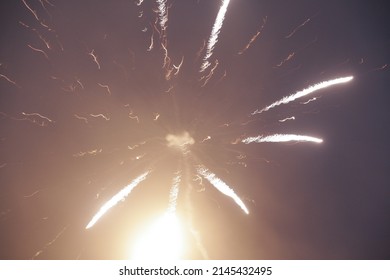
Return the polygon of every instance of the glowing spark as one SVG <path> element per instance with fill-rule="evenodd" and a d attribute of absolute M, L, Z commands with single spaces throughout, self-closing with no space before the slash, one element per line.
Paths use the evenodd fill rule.
<path fill-rule="evenodd" d="M 322 139 L 310 136 L 303 135 L 287 134 L 274 134 L 276 135 L 262 136 L 262 135 L 254 137 L 249 137 L 242 140 L 243 143 L 248 144 L 254 142 L 258 143 L 265 142 L 289 142 L 293 141 L 300 142 L 307 142 L 322 143 L 323 141 Z"/>
<path fill-rule="evenodd" d="M 217 85 L 219 83 L 227 77 L 227 71 L 225 70 L 223 75 L 220 77 L 216 83 Z"/>
<path fill-rule="evenodd" d="M 111 95 L 111 92 L 109 86 L 107 85 L 105 85 L 98 83 L 99 86 L 106 89 L 108 93 L 108 95 L 112 96 Z"/>
<path fill-rule="evenodd" d="M 36 191 L 29 195 L 22 196 L 25 198 L 29 198 L 32 197 L 38 193 L 40 192 L 40 190 L 36 190 Z"/>
<path fill-rule="evenodd" d="M 202 79 L 205 78 L 205 80 L 201 87 L 203 87 L 208 83 L 212 76 L 213 76 L 214 72 L 218 66 L 219 64 L 218 60 L 215 60 L 215 64 L 211 70 L 210 71 L 208 75 L 204 77 L 202 77 Z"/>
<path fill-rule="evenodd" d="M 76 78 L 77 85 L 78 83 L 83 90 L 84 88 L 84 87 L 80 80 L 81 79 L 78 79 Z"/>
<path fill-rule="evenodd" d="M 261 33 L 263 29 L 265 26 L 267 19 L 267 17 L 263 18 L 263 24 L 257 32 L 250 40 L 248 44 L 241 50 L 237 53 L 240 55 L 241 55 L 247 50 L 248 50 L 253 43 Z"/>
<path fill-rule="evenodd" d="M 79 116 L 76 114 L 74 114 L 74 117 L 80 120 L 83 120 L 87 125 L 88 123 L 88 119 L 84 117 Z"/>
<path fill-rule="evenodd" d="M 44 27 L 49 29 L 50 31 L 50 28 L 45 24 L 44 24 L 42 20 L 40 20 L 36 12 L 36 11 L 33 10 L 25 1 L 26 0 L 22 0 L 22 1 L 26 7 L 34 16 L 37 21 Z"/>
<path fill-rule="evenodd" d="M 21 87 L 16 83 L 16 82 L 12 80 L 8 77 L 2 74 L 0 74 L 0 77 L 4 79 L 10 83 L 14 85 L 19 88 Z"/>
<path fill-rule="evenodd" d="M 172 91 L 171 90 L 175 87 L 171 86 L 164 92 L 168 93 Z"/>
<path fill-rule="evenodd" d="M 161 45 L 164 51 L 164 62 L 162 68 L 165 68 L 169 66 L 170 65 L 170 61 L 171 61 L 169 56 L 168 55 L 168 51 L 165 45 L 162 43 Z"/>
<path fill-rule="evenodd" d="M 160 114 L 158 113 L 153 113 L 154 117 L 153 120 L 156 121 L 157 121 L 160 116 Z"/>
<path fill-rule="evenodd" d="M 237 195 L 232 188 L 231 188 L 227 185 L 214 174 L 210 172 L 207 168 L 206 168 L 202 166 L 197 168 L 197 172 L 206 179 L 218 190 L 225 195 L 231 197 L 240 208 L 247 214 L 249 214 L 249 211 L 243 202 Z"/>
<path fill-rule="evenodd" d="M 201 143 L 205 142 L 206 141 L 211 139 L 211 136 L 208 136 L 202 140 Z"/>
<path fill-rule="evenodd" d="M 139 123 L 139 117 L 134 115 L 133 111 L 131 110 L 128 115 L 130 119 L 134 119 L 138 122 L 136 123 Z"/>
<path fill-rule="evenodd" d="M 42 42 L 46 45 L 47 49 L 51 49 L 51 47 L 49 43 L 41 34 L 41 33 L 37 32 L 39 31 L 35 29 L 30 27 L 30 26 L 21 21 L 19 21 L 19 24 L 28 29 L 30 29 L 37 34 L 37 35 Z"/>
<path fill-rule="evenodd" d="M 128 185 L 120 191 L 115 195 L 108 201 L 103 205 L 91 220 L 86 227 L 86 229 L 88 229 L 92 227 L 106 212 L 114 206 L 120 201 L 126 198 L 135 187 L 144 180 L 145 180 L 150 171 L 147 171 L 139 176 L 135 179 Z"/>
<path fill-rule="evenodd" d="M 55 237 L 54 239 L 53 239 L 49 242 L 44 245 L 42 249 L 35 253 L 33 257 L 31 258 L 34 259 L 42 253 L 43 253 L 45 249 L 46 249 L 59 239 L 61 235 L 65 232 L 68 227 L 69 226 L 65 226 Z"/>
<path fill-rule="evenodd" d="M 152 50 L 154 46 L 154 30 L 153 32 L 150 39 L 150 45 L 147 50 L 148 52 Z"/>
<path fill-rule="evenodd" d="M 257 110 L 252 113 L 252 115 L 258 114 L 273 108 L 282 104 L 286 104 L 300 98 L 315 92 L 322 89 L 339 84 L 344 83 L 346 83 L 352 80 L 354 78 L 351 76 L 347 77 L 337 78 L 336 79 L 325 81 L 319 83 L 309 87 L 289 96 L 287 96 L 283 98 L 260 110 Z"/>
<path fill-rule="evenodd" d="M 284 119 L 278 121 L 280 122 L 284 122 L 290 120 L 295 120 L 295 118 L 293 115 L 292 117 L 288 117 Z"/>
<path fill-rule="evenodd" d="M 206 70 L 210 65 L 209 58 L 212 56 L 214 48 L 218 40 L 218 38 L 225 16 L 230 0 L 223 0 L 222 4 L 217 15 L 210 37 L 208 41 L 205 57 L 203 59 L 203 63 L 201 67 L 200 72 L 202 72 Z"/>
<path fill-rule="evenodd" d="M 100 114 L 91 114 L 89 115 L 95 118 L 101 117 L 102 118 L 106 120 L 107 121 L 111 120 L 109 119 L 111 118 L 104 116 L 106 115 Z"/>
<path fill-rule="evenodd" d="M 309 18 L 306 20 L 292 31 L 290 34 L 285 37 L 287 39 L 291 37 L 301 28 L 311 20 L 311 18 Z"/>
<path fill-rule="evenodd" d="M 42 4 L 41 5 L 48 15 L 51 17 L 51 15 L 44 4 L 42 0 L 40 0 L 38 1 Z M 47 3 L 52 6 L 53 6 L 53 4 L 49 2 L 45 1 Z"/>
<path fill-rule="evenodd" d="M 162 31 L 166 30 L 166 22 L 168 21 L 168 17 L 167 10 L 166 0 L 156 0 L 157 4 L 158 4 L 159 20 L 160 26 Z"/>
<path fill-rule="evenodd" d="M 177 76 L 184 61 L 184 56 L 183 56 L 179 65 L 178 66 L 174 65 L 173 66 L 176 70 L 174 74 L 176 76 Z"/>
<path fill-rule="evenodd" d="M 295 53 L 293 52 L 291 53 L 286 57 L 288 58 L 286 58 L 280 62 L 280 63 L 275 66 L 275 68 L 278 67 L 282 66 L 282 65 L 294 57 Z"/>
<path fill-rule="evenodd" d="M 312 98 L 305 102 L 300 103 L 304 105 L 305 105 L 313 101 L 317 100 L 317 98 L 313 97 L 315 98 Z"/>
<path fill-rule="evenodd" d="M 84 152 L 80 152 L 76 154 L 73 154 L 73 157 L 82 157 L 88 155 L 97 155 L 97 154 L 102 152 L 104 150 L 100 149 L 99 150 L 97 149 L 93 150 Z"/>
<path fill-rule="evenodd" d="M 97 57 L 94 52 L 94 49 L 91 49 L 93 50 L 89 53 L 88 53 L 92 58 L 93 60 L 96 64 L 99 70 L 100 70 L 100 65 L 97 59 Z"/>
<path fill-rule="evenodd" d="M 22 1 L 28 10 L 33 14 L 37 21 L 41 21 L 40 20 L 37 15 L 36 11 L 33 10 L 25 1 L 26 0 L 22 0 Z"/>
<path fill-rule="evenodd" d="M 33 50 L 37 52 L 43 53 L 42 54 L 46 57 L 44 58 L 49 59 L 48 56 L 43 50 L 35 48 L 28 44 L 27 46 Z"/>
<path fill-rule="evenodd" d="M 49 118 L 42 115 L 38 113 L 28 113 L 22 112 L 21 114 L 25 116 L 29 116 L 28 117 L 32 116 L 36 116 L 40 117 L 40 118 L 48 121 L 49 122 L 54 122 L 53 120 L 49 119 Z"/>
<path fill-rule="evenodd" d="M 197 51 L 196 55 L 196 59 L 198 59 L 201 55 L 206 46 L 206 40 L 203 40 L 203 43 L 199 50 Z"/>

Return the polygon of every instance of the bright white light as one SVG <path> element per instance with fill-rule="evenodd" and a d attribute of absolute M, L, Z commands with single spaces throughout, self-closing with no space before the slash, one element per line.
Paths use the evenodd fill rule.
<path fill-rule="evenodd" d="M 203 167 L 199 167 L 197 170 L 199 174 L 203 176 L 205 178 L 218 190 L 225 195 L 231 197 L 240 208 L 247 214 L 249 214 L 249 211 L 243 202 L 234 191 L 234 190 L 227 185 L 227 184 L 217 177 L 214 173 L 210 172 L 207 168 Z"/>
<path fill-rule="evenodd" d="M 190 145 L 192 145 L 196 142 L 194 140 L 187 131 L 182 132 L 184 133 L 178 134 L 168 134 L 166 137 L 167 145 L 168 147 L 172 147 L 184 150 Z"/>
<path fill-rule="evenodd" d="M 209 59 L 212 55 L 215 46 L 218 41 L 218 36 L 224 20 L 230 0 L 223 0 L 216 18 L 210 37 L 208 41 L 207 48 L 203 63 L 201 67 L 201 72 L 205 71 L 210 65 Z"/>
<path fill-rule="evenodd" d="M 167 9 L 166 0 L 156 0 L 158 5 L 158 10 L 160 22 L 160 26 L 163 31 L 166 29 L 166 24 L 168 20 Z"/>
<path fill-rule="evenodd" d="M 105 213 L 119 202 L 127 197 L 132 190 L 141 182 L 146 179 L 146 177 L 149 173 L 151 171 L 147 171 L 135 179 L 128 185 L 111 198 L 111 199 L 104 204 L 94 216 L 91 220 L 86 227 L 86 229 L 88 229 L 92 227 Z"/>
<path fill-rule="evenodd" d="M 273 108 L 282 104 L 286 104 L 293 101 L 297 99 L 308 95 L 322 89 L 339 84 L 346 83 L 352 80 L 354 76 L 349 76 L 347 77 L 343 77 L 321 82 L 304 89 L 291 95 L 285 97 L 260 110 L 257 110 L 251 114 L 253 115 L 258 114 Z"/>
<path fill-rule="evenodd" d="M 168 211 L 163 216 L 158 219 L 141 235 L 136 243 L 132 256 L 132 259 L 137 260 L 176 260 L 180 259 L 183 249 L 183 235 L 181 226 L 179 220 L 174 212 Z"/>
<path fill-rule="evenodd" d="M 249 137 L 247 138 L 242 140 L 243 143 L 248 144 L 254 142 L 258 143 L 265 142 L 289 142 L 293 141 L 300 142 L 307 142 L 322 143 L 323 141 L 322 139 L 310 136 L 303 135 L 287 134 L 274 134 L 276 135 L 262 136 L 262 135 L 254 137 Z"/>

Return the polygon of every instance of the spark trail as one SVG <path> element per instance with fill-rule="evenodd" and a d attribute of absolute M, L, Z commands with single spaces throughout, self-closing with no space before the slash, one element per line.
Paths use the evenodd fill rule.
<path fill-rule="evenodd" d="M 147 171 L 139 176 L 135 179 L 128 185 L 111 198 L 111 199 L 104 204 L 94 216 L 91 220 L 86 227 L 86 229 L 88 229 L 92 227 L 105 213 L 119 202 L 129 195 L 132 190 L 140 183 L 144 180 L 145 180 L 147 176 L 151 171 Z"/>
<path fill-rule="evenodd" d="M 158 4 L 159 22 L 162 32 L 166 30 L 166 24 L 168 20 L 168 14 L 167 9 L 166 0 L 156 0 L 157 4 Z"/>
<path fill-rule="evenodd" d="M 260 110 L 256 110 L 251 114 L 253 115 L 261 113 L 269 110 L 273 108 L 282 104 L 286 104 L 291 102 L 295 100 L 313 93 L 319 90 L 332 86 L 340 84 L 350 82 L 353 78 L 353 76 L 349 76 L 347 77 L 343 77 L 321 82 L 309 87 L 289 96 L 284 97 L 281 99 L 264 108 Z"/>
<path fill-rule="evenodd" d="M 238 52 L 239 55 L 241 55 L 250 48 L 253 43 L 261 33 L 265 26 L 267 19 L 267 17 L 263 18 L 263 24 L 260 28 L 256 33 L 256 34 L 252 36 L 252 37 L 245 47 Z"/>
<path fill-rule="evenodd" d="M 169 196 L 169 200 L 168 213 L 175 213 L 176 211 L 177 200 L 179 191 L 179 185 L 181 181 L 181 175 L 179 171 L 178 174 L 173 180 L 173 184 L 171 188 Z"/>
<path fill-rule="evenodd" d="M 19 88 L 21 87 L 16 83 L 16 82 L 12 80 L 8 77 L 2 74 L 0 74 L 0 77 L 4 79 L 10 83 L 14 85 Z"/>
<path fill-rule="evenodd" d="M 273 134 L 275 135 L 264 136 L 260 135 L 260 136 L 253 137 L 249 137 L 242 140 L 240 141 L 243 143 L 248 144 L 254 142 L 258 143 L 265 142 L 290 142 L 294 141 L 299 142 L 307 142 L 322 143 L 323 141 L 322 139 L 310 136 L 303 135 L 289 134 Z"/>
<path fill-rule="evenodd" d="M 218 41 L 218 36 L 222 27 L 225 16 L 230 0 L 223 0 L 222 4 L 217 15 L 214 25 L 212 29 L 210 37 L 208 41 L 205 57 L 203 59 L 203 63 L 201 66 L 200 72 L 202 72 L 206 70 L 211 64 L 208 59 L 212 56 L 213 52 L 215 46 Z"/>
<path fill-rule="evenodd" d="M 227 196 L 231 197 L 240 208 L 247 214 L 249 214 L 249 211 L 243 202 L 237 195 L 232 188 L 231 188 L 213 173 L 203 166 L 201 166 L 197 168 L 197 170 L 198 174 L 202 176 L 206 179 L 219 191 Z"/>

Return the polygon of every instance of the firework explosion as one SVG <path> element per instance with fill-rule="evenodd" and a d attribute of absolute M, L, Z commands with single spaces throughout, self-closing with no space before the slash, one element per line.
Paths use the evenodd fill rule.
<path fill-rule="evenodd" d="M 40 170 L 52 177 L 82 188 L 78 190 L 71 186 L 48 187 L 49 179 L 31 187 L 23 194 L 25 200 L 44 199 L 56 193 L 55 197 L 70 197 L 67 192 L 78 192 L 76 200 L 65 199 L 59 202 L 59 209 L 72 208 L 72 204 L 83 205 L 70 213 L 78 215 L 76 223 L 65 213 L 54 213 L 66 217 L 57 226 L 56 234 L 42 237 L 41 246 L 31 245 L 32 258 L 50 258 L 50 249 L 73 228 L 81 228 L 92 237 L 95 231 L 108 230 L 111 220 L 123 220 L 125 212 L 133 224 L 143 224 L 143 217 L 149 221 L 156 216 L 160 216 L 152 233 L 160 230 L 155 228 L 178 227 L 178 217 L 200 258 L 209 258 L 208 247 L 203 241 L 202 227 L 198 227 L 196 214 L 201 204 L 194 202 L 192 197 L 209 196 L 209 203 L 223 209 L 232 203 L 236 207 L 228 210 L 251 214 L 251 207 L 257 207 L 251 199 L 251 190 L 242 191 L 242 185 L 232 178 L 248 165 L 269 160 L 248 152 L 247 143 L 252 152 L 262 148 L 263 143 L 323 143 L 320 127 L 313 135 L 301 128 L 296 129 L 294 123 L 304 117 L 298 111 L 307 106 L 313 111 L 315 101 L 343 87 L 354 79 L 350 74 L 314 73 L 306 80 L 278 89 L 278 94 L 269 92 L 273 84 L 256 89 L 236 83 L 238 75 L 249 75 L 248 82 L 257 74 L 247 61 L 267 43 L 267 30 L 272 23 L 271 17 L 260 11 L 257 16 L 257 23 L 249 27 L 246 38 L 226 49 L 227 40 L 235 40 L 228 30 L 238 18 L 229 19 L 230 11 L 240 4 L 229 1 L 191 2 L 193 13 L 181 26 L 180 18 L 190 11 L 183 4 L 170 1 L 101 1 L 91 6 L 92 12 L 72 1 L 32 1 L 22 0 L 17 8 L 23 11 L 23 16 L 17 21 L 19 38 L 16 52 L 23 55 L 21 64 L 15 65 L 10 62 L 2 62 L 0 75 L 2 86 L 14 95 L 6 108 L 2 107 L 1 120 L 30 131 L 40 130 L 27 146 L 32 159 L 36 159 L 35 150 L 48 159 L 44 169 L 31 169 L 29 176 L 39 176 Z M 318 38 L 312 37 L 291 50 L 267 60 L 262 68 L 281 76 L 300 71 L 298 63 L 294 63 Z M 281 40 L 297 43 L 314 18 L 305 16 L 287 27 Z M 196 17 L 204 9 L 209 9 L 207 24 L 197 25 Z M 143 204 L 158 204 L 149 214 Z M 55 218 L 48 214 L 41 217 L 41 223 Z M 145 216 L 137 217 L 136 211 L 145 211 Z M 84 248 L 75 257 L 83 257 Z M 35 215 L 42 216 L 43 207 Z M 295 105 L 297 114 L 291 113 Z M 179 36 L 178 27 L 183 29 Z"/>

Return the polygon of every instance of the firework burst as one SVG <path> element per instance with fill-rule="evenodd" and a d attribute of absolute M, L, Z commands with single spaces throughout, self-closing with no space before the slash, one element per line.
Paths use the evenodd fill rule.
<path fill-rule="evenodd" d="M 71 163 L 85 161 L 94 166 L 100 157 L 109 160 L 124 173 L 131 173 L 133 177 L 125 175 L 127 183 L 120 185 L 121 189 L 109 194 L 106 186 L 97 191 L 89 179 L 88 186 L 97 201 L 95 206 L 87 207 L 97 212 L 84 225 L 89 233 L 98 222 L 104 224 L 103 217 L 111 217 L 115 215 L 109 211 L 130 197 L 132 192 L 154 179 L 160 168 L 169 167 L 167 172 L 172 178 L 166 210 L 151 231 L 155 233 L 165 227 L 174 227 L 176 231 L 167 233 L 167 238 L 175 237 L 179 230 L 178 213 L 180 203 L 185 204 L 187 226 L 203 258 L 209 257 L 191 216 L 195 210 L 191 202 L 191 196 L 195 188 L 200 192 L 206 188 L 213 187 L 245 214 L 250 214 L 251 208 L 242 196 L 239 185 L 229 186 L 222 171 L 232 162 L 246 166 L 245 159 L 251 156 L 240 150 L 247 144 L 255 143 L 309 142 L 319 144 L 324 140 L 318 137 L 298 134 L 293 129 L 288 133 L 266 133 L 258 127 L 249 129 L 249 124 L 258 123 L 262 116 L 277 107 L 301 100 L 311 102 L 319 94 L 332 91 L 330 88 L 352 81 L 352 76 L 329 78 L 276 101 L 259 109 L 253 110 L 253 104 L 234 104 L 232 116 L 241 115 L 231 121 L 219 116 L 225 113 L 222 94 L 211 94 L 223 89 L 224 82 L 228 80 L 230 73 L 227 69 L 226 56 L 218 55 L 219 42 L 228 36 L 223 24 L 229 19 L 229 0 L 222 0 L 213 18 L 215 22 L 202 33 L 207 34 L 203 40 L 196 41 L 192 40 L 190 50 L 179 50 L 171 41 L 171 18 L 175 24 L 175 5 L 172 1 L 160 0 L 150 3 L 139 1 L 125 4 L 119 1 L 111 12 L 119 13 L 118 18 L 131 18 L 131 21 L 117 22 L 102 12 L 99 22 L 105 22 L 107 16 L 112 22 L 97 27 L 98 35 L 92 34 L 88 28 L 66 18 L 77 8 L 77 3 L 41 1 L 37 4 L 23 0 L 21 4 L 29 17 L 19 21 L 19 28 L 33 37 L 26 42 L 23 52 L 43 72 L 21 77 L 7 72 L 6 67 L 1 68 L 0 81 L 19 93 L 46 91 L 44 97 L 54 103 L 58 110 L 45 113 L 35 111 L 39 94 L 32 97 L 34 105 L 18 112 L 1 112 L 2 118 L 15 122 L 26 122 L 48 130 L 63 126 L 73 146 L 61 137 L 59 146 L 71 159 Z M 235 51 L 239 60 L 257 44 L 269 21 L 266 16 L 259 20 L 260 28 Z M 69 228 L 66 224 L 54 240 L 44 245 L 34 257 L 39 255 L 50 246 Z M 306 20 L 287 36 L 288 40 L 310 21 Z M 131 25 L 134 29 L 125 44 L 118 43 L 122 37 L 129 37 L 127 28 Z M 291 54 L 276 67 L 283 67 L 295 56 Z M 112 167 L 103 175 L 115 177 L 116 169 Z M 294 116 L 279 120 L 287 125 L 295 120 Z M 102 1 L 98 11 L 103 11 L 108 2 Z M 88 17 L 84 10 L 79 11 L 78 17 Z M 31 197 L 39 195 L 41 190 L 33 190 Z M 90 201 L 83 201 L 91 206 L 94 199 L 89 196 Z M 223 154 L 220 158 L 216 155 L 219 150 Z M 115 28 L 108 28 L 112 23 Z M 192 30 L 185 30 L 188 35 Z M 162 250 L 170 250 L 163 246 Z"/>

